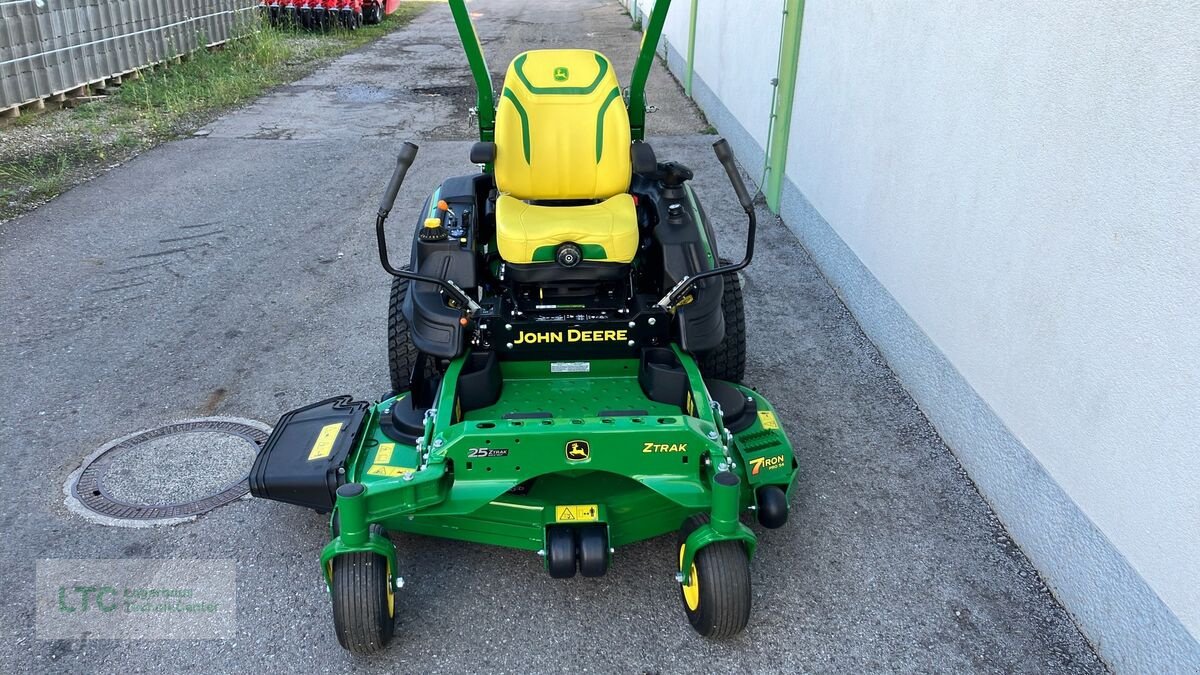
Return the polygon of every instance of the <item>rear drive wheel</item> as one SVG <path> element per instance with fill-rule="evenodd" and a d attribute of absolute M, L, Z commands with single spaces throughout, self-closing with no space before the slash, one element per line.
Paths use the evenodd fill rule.
<path fill-rule="evenodd" d="M 740 383 L 744 376 L 746 353 L 746 331 L 743 295 L 739 275 L 735 272 L 723 275 L 722 311 L 724 315 L 725 327 L 725 335 L 721 343 L 714 349 L 697 355 L 696 361 L 701 372 L 704 377 Z M 720 265 L 727 265 L 731 262 L 721 258 Z"/>
<path fill-rule="evenodd" d="M 340 644 L 353 654 L 371 654 L 382 650 L 393 637 L 395 622 L 395 598 L 387 559 L 374 553 L 356 552 L 339 555 L 332 560 L 332 578 L 331 591 L 335 629 Z"/>
<path fill-rule="evenodd" d="M 388 315 L 388 350 L 389 372 L 392 390 L 396 393 L 401 393 L 409 390 L 413 371 L 420 359 L 420 353 L 413 342 L 408 322 L 402 313 L 409 286 L 409 279 L 394 277 L 392 283 Z M 436 367 L 431 357 L 425 357 L 424 362 L 424 373 L 427 379 L 436 378 Z"/>
<path fill-rule="evenodd" d="M 717 639 L 729 638 L 741 632 L 748 623 L 751 606 L 751 585 L 748 556 L 743 545 L 737 541 L 719 541 L 701 548 L 694 556 L 687 584 L 681 584 L 681 598 L 685 612 L 692 627 L 702 636 Z M 697 514 L 687 519 L 679 533 L 679 562 L 683 560 L 687 535 L 709 520 L 707 514 Z"/>

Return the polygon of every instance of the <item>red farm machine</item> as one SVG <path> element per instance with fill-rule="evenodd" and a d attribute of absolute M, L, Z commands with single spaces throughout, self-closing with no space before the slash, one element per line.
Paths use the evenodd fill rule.
<path fill-rule="evenodd" d="M 273 26 L 295 26 L 310 29 L 326 30 L 337 27 L 353 30 L 365 24 L 377 24 L 383 21 L 384 17 L 396 11 L 401 0 L 262 0 L 259 7 Z"/>

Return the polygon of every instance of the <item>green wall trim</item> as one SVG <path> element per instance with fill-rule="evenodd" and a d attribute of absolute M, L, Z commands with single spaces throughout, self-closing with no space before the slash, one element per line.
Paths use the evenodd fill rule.
<path fill-rule="evenodd" d="M 771 211 L 778 214 L 785 177 L 789 139 L 798 70 L 798 61 L 802 30 L 804 7 L 804 0 L 786 0 L 777 77 L 778 85 L 775 108 L 772 112 L 773 122 L 768 146 L 767 169 L 765 192 L 767 204 Z"/>
<path fill-rule="evenodd" d="M 698 0 L 691 0 L 686 65 L 685 81 L 684 86 L 686 95 L 691 98 L 694 69 L 694 59 L 697 15 L 698 11 Z"/>

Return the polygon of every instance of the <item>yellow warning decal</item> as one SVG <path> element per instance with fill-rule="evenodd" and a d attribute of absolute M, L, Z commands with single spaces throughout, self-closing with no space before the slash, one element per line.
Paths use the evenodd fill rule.
<path fill-rule="evenodd" d="M 326 425 L 320 431 L 317 439 L 312 447 L 308 456 L 308 461 L 313 461 L 329 457 L 332 451 L 333 445 L 344 423 L 339 422 Z"/>
<path fill-rule="evenodd" d="M 398 477 L 408 473 L 412 473 L 414 469 L 403 467 L 398 467 L 376 464 L 370 467 L 367 471 L 367 475 L 387 477 Z"/>
<path fill-rule="evenodd" d="M 555 518 L 556 522 L 594 522 L 598 520 L 598 507 L 595 503 L 585 505 L 557 505 L 555 508 Z"/>
<path fill-rule="evenodd" d="M 391 460 L 395 445 L 394 443 L 383 443 L 385 444 L 380 444 L 374 460 L 374 464 L 388 464 Z"/>
<path fill-rule="evenodd" d="M 757 413 L 764 430 L 779 429 L 779 426 L 776 418 L 773 412 L 769 411 L 761 411 Z"/>

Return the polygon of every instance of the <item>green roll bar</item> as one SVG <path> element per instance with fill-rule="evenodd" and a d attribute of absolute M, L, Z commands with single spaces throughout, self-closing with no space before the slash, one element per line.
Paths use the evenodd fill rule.
<path fill-rule="evenodd" d="M 491 79 L 478 37 L 474 29 L 465 0 L 449 0 L 450 8 L 477 88 L 476 109 L 480 132 L 480 140 L 486 142 L 494 141 L 495 113 L 495 96 Z"/>
<path fill-rule="evenodd" d="M 484 55 L 466 4 L 467 0 L 449 0 L 450 7 L 475 83 L 477 91 L 475 112 L 478 116 L 480 141 L 494 141 L 495 116 L 495 93 Z M 627 92 L 627 105 L 629 114 L 632 139 L 644 140 L 646 107 L 645 98 L 645 88 L 665 23 L 671 0 L 657 0 L 649 18 Z"/>
<path fill-rule="evenodd" d="M 656 0 L 650 15 L 640 48 L 638 58 L 635 64 L 628 91 L 628 109 L 633 140 L 644 140 L 646 107 L 645 100 L 645 86 L 656 55 L 657 49 L 664 27 L 666 18 L 670 5 L 670 0 Z"/>

